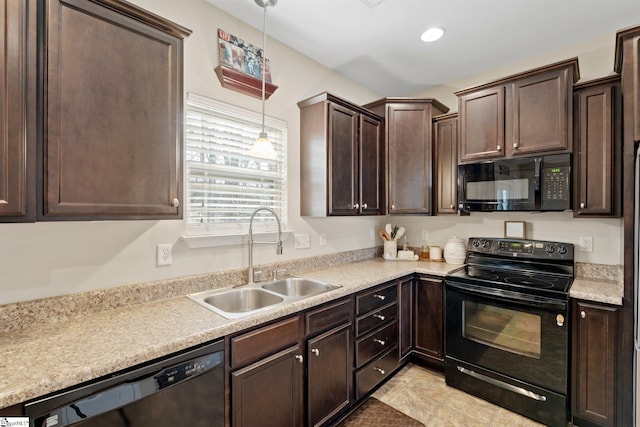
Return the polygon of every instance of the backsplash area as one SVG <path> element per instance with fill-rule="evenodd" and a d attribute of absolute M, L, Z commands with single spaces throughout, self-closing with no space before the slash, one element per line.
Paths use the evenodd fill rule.
<path fill-rule="evenodd" d="M 206 274 L 120 286 L 107 289 L 7 304 L 0 306 L 0 329 L 7 332 L 33 326 L 39 324 L 63 321 L 71 318 L 133 305 L 147 303 L 211 289 L 227 287 L 247 283 L 247 268 L 239 268 Z M 370 248 L 259 265 L 255 268 L 263 271 L 266 277 L 271 277 L 273 271 L 283 270 L 288 274 L 295 275 L 308 270 L 336 266 L 382 256 L 382 246 Z M 617 280 L 621 282 L 623 269 L 618 265 L 576 263 L 576 276 L 596 279 Z"/>

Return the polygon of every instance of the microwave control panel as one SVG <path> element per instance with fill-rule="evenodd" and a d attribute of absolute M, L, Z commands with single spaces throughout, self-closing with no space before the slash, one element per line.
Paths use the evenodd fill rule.
<path fill-rule="evenodd" d="M 542 184 L 541 187 L 541 209 L 560 209 L 565 208 L 570 200 L 571 195 L 570 186 L 570 166 L 550 166 L 548 167 L 543 167 L 541 175 Z"/>

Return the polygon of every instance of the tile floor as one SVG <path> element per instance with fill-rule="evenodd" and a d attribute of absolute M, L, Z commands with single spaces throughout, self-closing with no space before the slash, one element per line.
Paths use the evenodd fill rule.
<path fill-rule="evenodd" d="M 467 427 L 471 426 L 486 427 L 504 426 L 515 427 L 535 427 L 543 425 L 446 385 L 444 374 L 423 368 L 410 363 L 373 394 L 374 397 L 430 427 L 447 426 L 447 427 L 462 426 Z"/>

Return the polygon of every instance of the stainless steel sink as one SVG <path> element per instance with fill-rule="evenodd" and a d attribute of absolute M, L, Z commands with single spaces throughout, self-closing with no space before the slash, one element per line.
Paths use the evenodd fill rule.
<path fill-rule="evenodd" d="M 289 277 L 268 282 L 244 285 L 237 287 L 212 290 L 186 295 L 192 300 L 228 319 L 236 319 L 268 310 L 341 287 L 341 286 L 317 280 L 298 277 Z"/>
<path fill-rule="evenodd" d="M 253 311 L 283 302 L 284 298 L 259 289 L 251 288 L 249 289 L 236 289 L 230 290 L 209 296 L 203 299 L 205 302 L 223 311 L 230 313 L 241 313 Z"/>
<path fill-rule="evenodd" d="M 316 280 L 298 277 L 290 277 L 288 278 L 278 280 L 262 285 L 262 288 L 286 296 L 301 297 L 314 295 L 338 288 L 340 286 Z"/>

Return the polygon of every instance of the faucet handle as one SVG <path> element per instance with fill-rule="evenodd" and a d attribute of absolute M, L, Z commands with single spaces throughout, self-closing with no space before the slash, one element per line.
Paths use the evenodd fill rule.
<path fill-rule="evenodd" d="M 273 271 L 273 280 L 277 280 L 279 276 L 283 275 L 284 276 L 288 276 L 287 270 L 281 269 L 279 270 L 277 269 Z"/>

